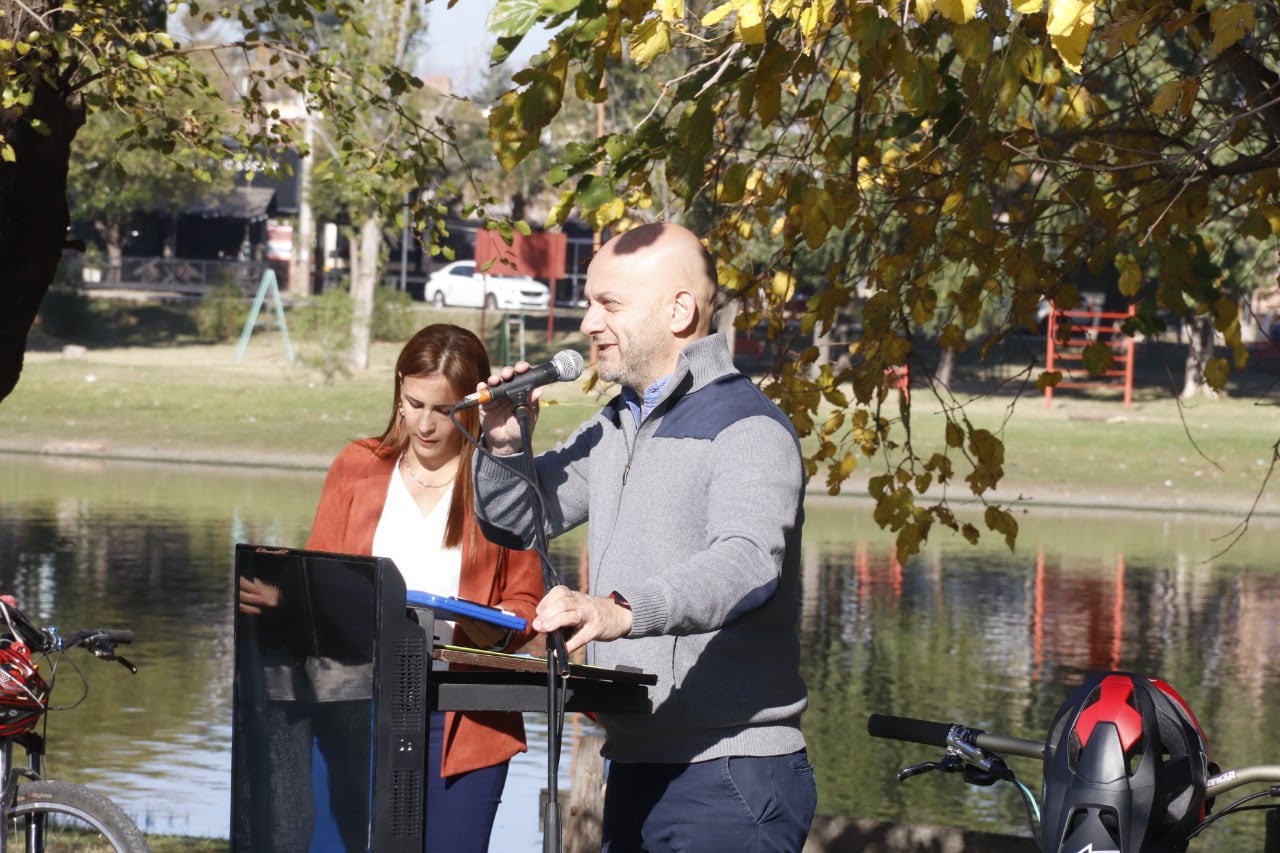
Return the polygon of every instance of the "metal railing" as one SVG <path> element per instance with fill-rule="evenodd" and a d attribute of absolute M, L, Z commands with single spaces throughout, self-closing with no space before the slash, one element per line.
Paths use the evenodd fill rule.
<path fill-rule="evenodd" d="M 173 292 L 185 295 L 202 295 L 212 288 L 230 284 L 240 287 L 248 297 L 253 295 L 267 266 L 263 261 L 215 260 L 198 260 L 158 257 L 123 257 L 117 271 L 108 266 L 84 266 L 82 273 L 83 287 L 88 290 L 131 289 Z"/>

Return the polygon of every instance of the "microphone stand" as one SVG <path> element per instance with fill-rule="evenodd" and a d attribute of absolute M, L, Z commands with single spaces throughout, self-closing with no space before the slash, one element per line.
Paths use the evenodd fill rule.
<path fill-rule="evenodd" d="M 547 706 L 548 722 L 547 799 L 543 818 L 544 834 L 543 853 L 559 853 L 562 846 L 561 816 L 558 795 L 558 768 L 562 744 L 561 686 L 569 674 L 569 664 L 563 631 L 555 631 L 547 635 Z M 521 438 L 521 456 L 533 488 L 538 491 L 538 479 L 533 457 L 529 416 L 529 391 L 511 394 Z M 562 582 L 550 561 L 545 525 L 545 508 L 541 499 L 536 496 L 533 502 L 535 548 L 540 557 L 545 592 Z"/>

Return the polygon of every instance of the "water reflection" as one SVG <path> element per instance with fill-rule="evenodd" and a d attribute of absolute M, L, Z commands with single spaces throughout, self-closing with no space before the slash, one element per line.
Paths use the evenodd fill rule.
<path fill-rule="evenodd" d="M 863 503 L 814 501 L 807 518 L 801 628 L 811 705 L 804 722 L 819 778 L 820 812 L 1020 831 L 1024 820 L 1013 789 L 974 789 L 953 778 L 920 777 L 900 786 L 893 778 L 897 767 L 933 757 L 924 749 L 867 738 L 864 721 L 872 711 L 958 721 L 1009 734 L 1039 738 L 1068 689 L 1091 669 L 1124 668 L 1162 675 L 1187 697 L 1208 731 L 1215 756 L 1223 765 L 1280 759 L 1277 723 L 1280 637 L 1272 619 L 1280 593 L 1280 577 L 1272 568 L 1280 521 L 1256 519 L 1250 533 L 1223 557 L 1214 558 L 1234 520 L 1191 515 L 1066 513 L 1045 509 L 1023 518 L 1018 551 L 937 540 L 922 554 L 900 564 Z M 94 785 L 118 799 L 150 831 L 226 836 L 229 808 L 231 566 L 236 542 L 298 546 L 305 540 L 323 474 L 0 457 L 0 590 L 13 593 L 31 615 L 66 629 L 99 625 L 135 628 L 140 642 L 128 653 L 141 670 L 135 677 L 116 665 L 76 657 L 90 692 L 76 708 L 50 715 L 51 767 L 56 775 Z M 515 765 L 494 836 L 503 851 L 539 850 L 538 791 L 545 786 L 545 730 L 539 715 L 528 715 L 533 751 Z M 1253 847 L 1262 818 L 1232 818 L 1210 836 L 1234 849 Z M 556 542 L 555 563 L 572 583 L 580 570 L 583 538 Z M 54 701 L 73 705 L 83 691 L 73 670 L 61 670 Z M 1014 766 L 1033 789 L 1040 781 L 1033 761 Z"/>
<path fill-rule="evenodd" d="M 1011 788 L 974 789 L 949 778 L 921 777 L 900 786 L 892 781 L 892 769 L 936 756 L 924 748 L 874 741 L 863 734 L 867 714 L 875 711 L 964 723 L 1029 738 L 1041 738 L 1058 704 L 1087 671 L 1120 667 L 1163 676 L 1185 694 L 1208 732 L 1214 756 L 1225 766 L 1280 758 L 1276 728 L 1279 637 L 1267 615 L 1280 599 L 1280 577 L 1273 571 L 1276 521 L 1261 523 L 1223 558 L 1212 560 L 1231 521 L 1195 516 L 1132 515 L 1125 517 L 1040 513 L 1024 522 L 1018 552 L 938 545 L 903 566 L 874 532 L 859 530 L 844 544 L 834 535 L 806 551 L 804 630 L 806 673 L 814 701 L 804 726 L 816 746 L 822 812 L 954 824 L 997 830 L 1022 826 L 1021 806 Z M 1221 841 L 1232 839 L 1233 849 L 1256 849 L 1258 818 L 1233 818 L 1211 832 Z M 1029 761 L 1015 768 L 1033 788 L 1039 784 L 1038 765 Z"/>

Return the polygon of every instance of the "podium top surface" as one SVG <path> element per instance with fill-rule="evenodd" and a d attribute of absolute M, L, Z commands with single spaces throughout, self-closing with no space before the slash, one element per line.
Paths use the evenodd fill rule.
<path fill-rule="evenodd" d="M 547 659 L 523 655 L 514 655 L 453 646 L 436 646 L 432 651 L 432 658 L 486 669 L 546 673 L 548 665 Z M 641 685 L 654 685 L 657 681 L 657 675 L 631 669 L 611 669 L 572 663 L 568 666 L 570 678 Z"/>

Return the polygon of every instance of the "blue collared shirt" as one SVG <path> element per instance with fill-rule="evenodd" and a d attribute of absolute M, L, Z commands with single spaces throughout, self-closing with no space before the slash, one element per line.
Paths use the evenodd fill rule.
<path fill-rule="evenodd" d="M 631 387 L 623 387 L 622 392 L 622 398 L 634 416 L 636 425 L 639 426 L 642 421 L 657 406 L 672 376 L 668 375 L 656 381 L 646 389 L 642 399 Z"/>

